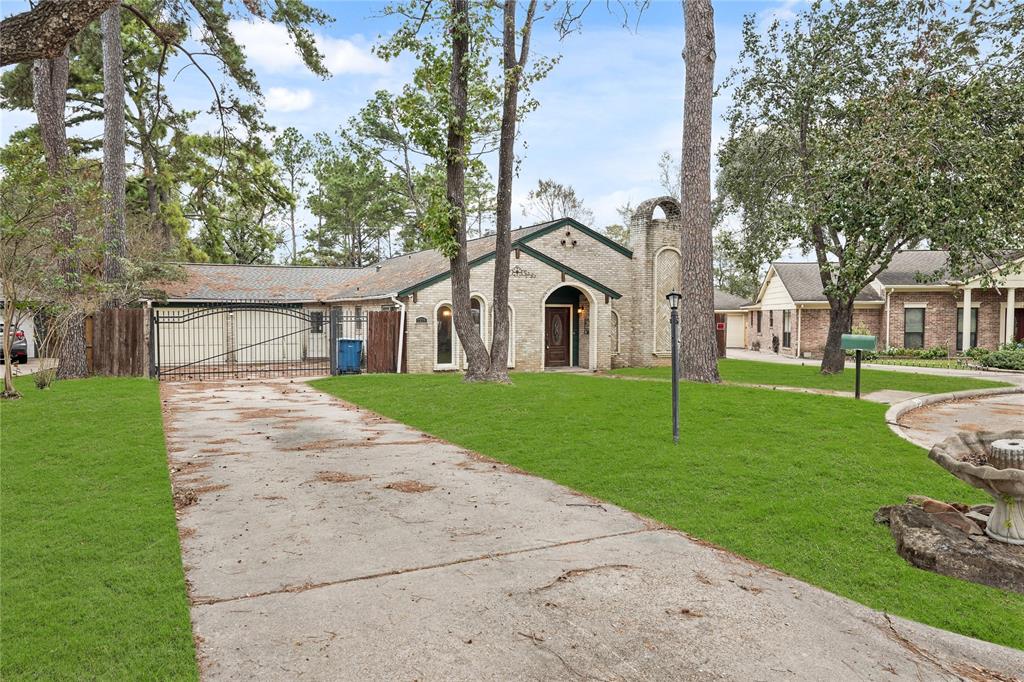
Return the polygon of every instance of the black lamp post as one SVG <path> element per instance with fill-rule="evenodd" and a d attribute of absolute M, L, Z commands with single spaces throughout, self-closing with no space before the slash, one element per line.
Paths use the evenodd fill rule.
<path fill-rule="evenodd" d="M 674 290 L 666 295 L 670 308 L 671 345 L 672 361 L 672 405 L 673 427 L 673 441 L 678 445 L 679 437 L 678 371 L 678 307 L 682 296 Z"/>

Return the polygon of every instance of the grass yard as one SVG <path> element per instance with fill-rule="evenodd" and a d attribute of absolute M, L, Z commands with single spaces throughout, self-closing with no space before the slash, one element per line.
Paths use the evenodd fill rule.
<path fill-rule="evenodd" d="M 0 406 L 2 457 L 0 461 L 0 521 L 3 531 L 0 557 L 2 608 L 0 619 L 0 679 L 194 679 L 198 677 L 171 493 L 157 384 L 144 379 L 91 379 L 56 382 L 49 391 L 38 391 L 27 376 L 16 383 L 24 398 Z"/>
<path fill-rule="evenodd" d="M 682 384 L 682 444 L 672 445 L 669 390 L 665 383 L 558 374 L 517 374 L 512 386 L 463 384 L 459 375 L 365 375 L 314 381 L 316 387 L 450 441 L 653 518 L 869 606 L 960 633 L 1024 649 L 1024 597 L 915 569 L 896 555 L 888 528 L 873 524 L 872 515 L 880 505 L 902 502 L 908 494 L 923 494 L 946 500 L 985 501 L 985 496 L 932 463 L 924 451 L 894 436 L 884 424 L 885 405 L 834 397 L 773 391 L 739 386 Z M 738 364 L 726 370 L 726 376 L 769 376 Z"/>
<path fill-rule="evenodd" d="M 818 364 L 813 362 L 803 365 L 732 359 L 723 359 L 718 362 L 722 380 L 730 383 L 772 385 L 854 392 L 855 374 L 853 363 L 848 363 L 847 369 L 841 374 L 826 376 L 820 373 Z M 963 377 L 952 377 L 896 371 L 862 369 L 862 394 L 882 390 L 895 390 L 925 393 L 939 393 L 971 389 L 1007 386 L 1007 383 Z M 650 368 L 626 368 L 613 370 L 612 374 L 658 379 L 669 381 L 671 377 L 671 367 L 654 367 Z"/>

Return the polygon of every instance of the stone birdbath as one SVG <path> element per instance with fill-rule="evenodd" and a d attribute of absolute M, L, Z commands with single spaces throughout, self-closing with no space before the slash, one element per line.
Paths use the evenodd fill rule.
<path fill-rule="evenodd" d="M 934 446 L 929 453 L 929 457 L 958 478 L 972 486 L 986 491 L 994 498 L 994 505 L 985 528 L 985 533 L 994 540 L 1015 545 L 1024 545 L 1024 431 L 998 432 L 960 433 Z"/>

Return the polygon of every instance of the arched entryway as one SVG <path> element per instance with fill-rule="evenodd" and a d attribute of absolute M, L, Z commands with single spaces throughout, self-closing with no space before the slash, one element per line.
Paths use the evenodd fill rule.
<path fill-rule="evenodd" d="M 544 354 L 543 365 L 545 369 L 553 369 L 578 367 L 583 368 L 590 368 L 592 361 L 591 345 L 593 341 L 590 317 L 593 311 L 593 305 L 586 292 L 571 285 L 563 285 L 550 292 L 544 301 L 544 333 L 543 342 Z"/>

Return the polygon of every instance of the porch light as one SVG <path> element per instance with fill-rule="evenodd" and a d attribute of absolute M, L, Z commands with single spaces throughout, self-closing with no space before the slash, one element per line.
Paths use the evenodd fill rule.
<path fill-rule="evenodd" d="M 450 317 L 451 315 L 451 310 L 447 308 L 443 308 L 441 313 L 443 317 Z"/>

